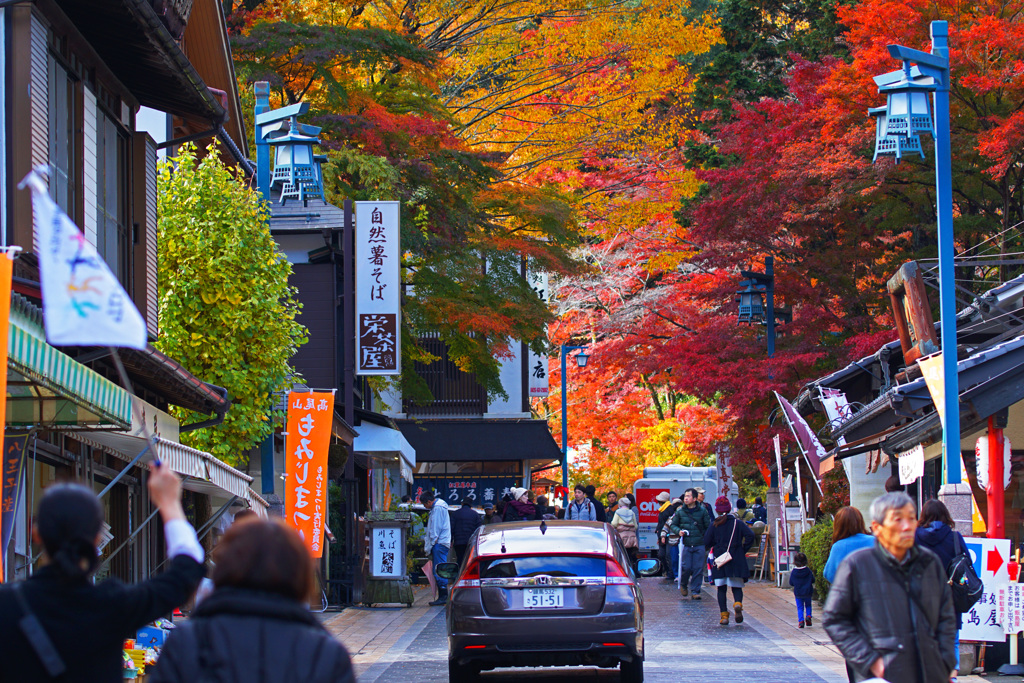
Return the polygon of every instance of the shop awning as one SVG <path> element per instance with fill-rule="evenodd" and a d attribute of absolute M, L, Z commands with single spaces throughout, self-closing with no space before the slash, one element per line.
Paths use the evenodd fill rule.
<path fill-rule="evenodd" d="M 396 420 L 400 430 L 415 449 L 420 462 L 519 460 L 562 461 L 562 453 L 551 434 L 545 420 L 492 419 L 494 420 Z"/>
<path fill-rule="evenodd" d="M 9 370 L 7 424 L 79 425 L 125 429 L 131 424 L 131 395 L 124 389 L 46 343 L 39 310 L 14 293 L 10 313 L 8 366 Z"/>
<path fill-rule="evenodd" d="M 210 454 L 157 436 L 155 456 L 170 466 L 173 471 L 188 477 L 183 484 L 184 488 L 197 492 L 220 497 L 235 496 L 248 502 L 251 508 L 262 516 L 266 515 L 267 502 L 254 493 L 250 487 L 253 479 Z M 147 445 L 143 438 L 122 432 L 95 432 L 87 434 L 76 435 L 76 439 L 110 452 L 122 459 L 130 461 Z"/>
<path fill-rule="evenodd" d="M 413 469 L 416 464 L 416 451 L 410 444 L 401 431 L 372 423 L 364 420 L 356 429 L 357 435 L 354 440 L 353 450 L 358 453 L 364 453 L 370 456 L 397 456 L 402 477 L 411 484 L 413 480 Z"/>

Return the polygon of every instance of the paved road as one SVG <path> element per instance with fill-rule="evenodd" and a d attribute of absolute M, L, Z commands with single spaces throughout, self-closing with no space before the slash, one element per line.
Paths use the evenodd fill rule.
<path fill-rule="evenodd" d="M 645 665 L 645 680 L 650 682 L 723 683 L 842 683 L 845 679 L 791 645 L 749 615 L 742 625 L 720 626 L 716 602 L 707 591 L 702 601 L 680 600 L 674 588 L 656 579 L 646 579 L 643 584 L 646 604 L 647 659 Z M 360 683 L 447 682 L 447 648 L 443 611 L 436 609 L 420 617 L 383 657 L 359 675 Z M 486 683 L 507 683 L 523 680 L 525 672 L 533 682 L 551 683 L 562 681 L 618 681 L 618 671 L 589 668 L 574 669 L 504 669 L 485 673 L 481 678 Z"/>

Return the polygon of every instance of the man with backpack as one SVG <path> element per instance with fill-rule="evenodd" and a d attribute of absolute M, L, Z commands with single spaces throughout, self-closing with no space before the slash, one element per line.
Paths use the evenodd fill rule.
<path fill-rule="evenodd" d="M 853 552 L 840 565 L 825 604 L 823 623 L 826 631 L 843 655 L 858 681 L 874 677 L 901 683 L 947 683 L 956 666 L 954 642 L 957 624 L 952 595 L 945 569 L 935 554 L 915 546 L 916 512 L 912 499 L 901 491 L 879 496 L 871 505 L 872 530 L 877 540 L 876 545 Z"/>
<path fill-rule="evenodd" d="M 566 515 L 566 519 L 584 521 L 597 521 L 596 509 L 593 504 L 586 495 L 586 491 L 583 485 L 577 484 L 574 488 L 574 499 L 569 505 Z"/>

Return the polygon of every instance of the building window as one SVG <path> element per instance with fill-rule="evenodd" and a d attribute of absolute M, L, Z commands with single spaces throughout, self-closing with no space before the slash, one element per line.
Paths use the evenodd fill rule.
<path fill-rule="evenodd" d="M 48 68 L 49 107 L 48 116 L 49 140 L 50 194 L 55 203 L 70 216 L 75 217 L 75 145 L 74 122 L 76 118 L 76 79 L 51 53 Z"/>
<path fill-rule="evenodd" d="M 128 227 L 127 192 L 128 182 L 127 141 L 115 120 L 100 107 L 97 119 L 97 249 L 119 281 L 130 291 L 129 284 L 130 279 L 129 264 L 130 234 Z"/>

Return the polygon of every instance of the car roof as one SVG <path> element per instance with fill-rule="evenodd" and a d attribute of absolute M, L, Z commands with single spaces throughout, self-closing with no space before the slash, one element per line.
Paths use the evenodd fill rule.
<path fill-rule="evenodd" d="M 500 523 L 481 527 L 477 540 L 477 555 L 570 554 L 609 554 L 611 547 L 608 524 L 599 522 L 552 520 L 545 522 L 546 528 L 543 534 L 540 530 L 540 522 L 534 521 Z M 506 547 L 503 553 L 502 544 Z"/>

